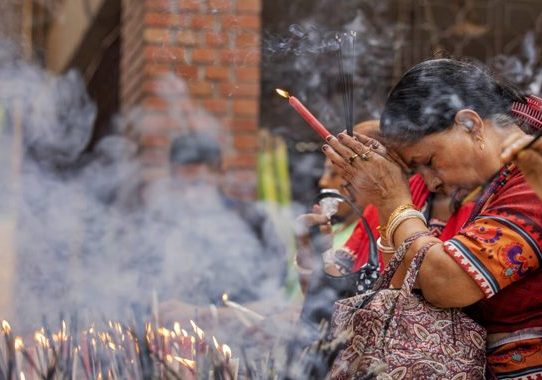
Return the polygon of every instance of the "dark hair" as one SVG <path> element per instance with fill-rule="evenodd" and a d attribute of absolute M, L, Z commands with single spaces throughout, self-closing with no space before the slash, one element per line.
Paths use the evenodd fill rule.
<path fill-rule="evenodd" d="M 432 59 L 418 64 L 407 71 L 391 91 L 386 102 L 381 118 L 380 131 L 383 137 L 393 142 L 413 142 L 429 134 L 445 130 L 453 125 L 456 113 L 462 109 L 471 109 L 475 111 L 483 118 L 499 117 L 503 120 L 502 115 L 509 113 L 513 101 L 525 103 L 525 97 L 512 85 L 494 77 L 485 66 L 472 62 L 449 59 Z"/>
<path fill-rule="evenodd" d="M 216 139 L 206 133 L 195 131 L 184 133 L 174 138 L 171 143 L 170 158 L 170 163 L 183 165 L 194 164 L 205 164 L 213 168 L 218 168 L 221 163 L 221 149 L 219 144 Z"/>

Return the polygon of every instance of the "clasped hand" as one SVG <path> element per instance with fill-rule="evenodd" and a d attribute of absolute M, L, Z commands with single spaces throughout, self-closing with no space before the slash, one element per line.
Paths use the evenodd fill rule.
<path fill-rule="evenodd" d="M 330 137 L 322 148 L 324 153 L 338 170 L 340 174 L 354 192 L 357 199 L 374 205 L 378 208 L 384 207 L 388 204 L 396 204 L 410 200 L 410 195 L 406 173 L 406 166 L 400 159 L 377 140 L 355 133 L 353 138 L 345 133 L 341 133 L 336 137 Z"/>

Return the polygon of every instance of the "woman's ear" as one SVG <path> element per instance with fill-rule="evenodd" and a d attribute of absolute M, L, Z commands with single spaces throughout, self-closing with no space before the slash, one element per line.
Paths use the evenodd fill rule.
<path fill-rule="evenodd" d="M 472 134 L 478 140 L 483 139 L 483 121 L 477 112 L 470 109 L 463 109 L 457 112 L 454 120 L 456 124 L 462 127 L 467 131 Z"/>

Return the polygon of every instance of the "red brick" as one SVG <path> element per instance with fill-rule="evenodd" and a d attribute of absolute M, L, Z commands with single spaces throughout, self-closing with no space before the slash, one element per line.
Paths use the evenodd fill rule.
<path fill-rule="evenodd" d="M 261 11 L 262 1 L 264 0 L 237 0 L 237 11 L 240 13 L 258 13 Z"/>
<path fill-rule="evenodd" d="M 143 100 L 142 105 L 147 108 L 150 109 L 159 110 L 163 110 L 169 108 L 170 104 L 169 104 L 168 100 L 161 97 L 153 96 L 146 96 Z"/>
<path fill-rule="evenodd" d="M 230 28 L 243 29 L 259 29 L 261 26 L 261 20 L 260 16 L 256 15 L 223 15 L 221 19 L 222 19 L 222 24 L 223 28 L 232 29 Z"/>
<path fill-rule="evenodd" d="M 201 14 L 197 14 L 192 17 L 191 24 L 192 28 L 197 29 L 214 29 L 215 24 L 217 19 L 216 20 L 216 16 L 212 15 Z"/>
<path fill-rule="evenodd" d="M 175 73 L 180 76 L 186 79 L 194 79 L 198 78 L 198 66 L 180 64 L 175 66 Z"/>
<path fill-rule="evenodd" d="M 256 154 L 252 153 L 247 153 L 243 154 L 238 154 L 231 156 L 226 157 L 223 164 L 227 167 L 244 168 L 252 168 L 256 166 L 257 162 L 257 158 Z"/>
<path fill-rule="evenodd" d="M 139 142 L 142 147 L 147 148 L 167 148 L 169 145 L 169 138 L 167 135 L 156 133 L 142 133 L 139 138 Z"/>
<path fill-rule="evenodd" d="M 187 91 L 183 81 L 178 81 L 174 82 L 164 78 L 165 79 L 154 79 L 146 80 L 143 84 L 143 91 L 148 94 L 162 95 L 166 97 L 173 96 L 185 95 Z"/>
<path fill-rule="evenodd" d="M 239 115 L 253 116 L 257 116 L 259 111 L 259 104 L 257 100 L 235 100 L 233 103 L 233 108 L 234 114 Z"/>
<path fill-rule="evenodd" d="M 190 92 L 192 96 L 200 96 L 200 97 L 212 95 L 213 87 L 210 83 L 202 81 L 193 81 L 188 83 L 188 87 Z"/>
<path fill-rule="evenodd" d="M 260 63 L 260 53 L 259 49 L 226 49 L 221 52 L 221 61 L 225 63 L 229 63 L 245 65 L 254 65 Z"/>
<path fill-rule="evenodd" d="M 195 11 L 200 10 L 203 2 L 202 0 L 178 0 L 178 6 L 179 10 L 184 11 L 188 10 L 189 11 Z"/>
<path fill-rule="evenodd" d="M 205 42 L 207 45 L 214 46 L 225 46 L 225 43 L 226 45 L 228 39 L 226 34 L 221 32 L 207 32 L 205 35 Z"/>
<path fill-rule="evenodd" d="M 172 5 L 171 0 L 144 0 L 144 5 L 146 9 L 156 10 L 161 11 L 169 11 L 173 9 Z"/>
<path fill-rule="evenodd" d="M 165 13 L 152 12 L 148 13 L 145 13 L 144 18 L 144 24 L 150 26 L 183 26 L 187 24 L 189 20 L 188 15 Z"/>
<path fill-rule="evenodd" d="M 203 105 L 207 111 L 217 114 L 223 114 L 227 112 L 228 106 L 229 101 L 222 99 L 207 99 L 203 101 Z"/>
<path fill-rule="evenodd" d="M 238 82 L 250 82 L 259 81 L 260 77 L 260 71 L 259 67 L 242 67 L 240 68 L 236 68 L 234 72 L 235 77 Z"/>
<path fill-rule="evenodd" d="M 224 96 L 231 97 L 229 96 L 236 97 L 257 97 L 259 94 L 259 87 L 257 84 L 237 83 L 224 83 L 220 85 L 220 93 Z"/>
<path fill-rule="evenodd" d="M 149 63 L 145 63 L 143 67 L 144 74 L 148 76 L 157 76 L 172 72 L 172 70 L 170 66 L 166 64 Z"/>
<path fill-rule="evenodd" d="M 170 41 L 170 31 L 169 29 L 161 28 L 148 28 L 144 30 L 144 34 L 143 34 L 145 43 L 146 42 L 155 43 L 166 43 Z"/>
<path fill-rule="evenodd" d="M 161 61 L 173 61 L 184 60 L 184 56 L 185 50 L 179 47 L 165 46 L 146 46 L 144 49 L 144 55 L 146 60 Z"/>
<path fill-rule="evenodd" d="M 169 130 L 178 128 L 180 122 L 170 117 L 166 114 L 162 113 L 146 113 L 141 119 L 138 124 L 138 129 L 142 131 L 165 130 Z"/>
<path fill-rule="evenodd" d="M 216 57 L 216 50 L 214 49 L 200 48 L 195 48 L 192 52 L 192 61 L 195 63 L 212 63 L 215 61 Z"/>
<path fill-rule="evenodd" d="M 250 32 L 246 31 L 248 32 L 241 32 L 237 35 L 235 39 L 235 43 L 236 47 L 241 47 L 239 48 L 248 47 L 255 47 L 259 46 L 260 42 L 260 37 L 259 33 L 254 32 Z"/>
<path fill-rule="evenodd" d="M 208 11 L 211 12 L 226 12 L 231 10 L 232 8 L 232 0 L 209 0 L 208 3 Z"/>
<path fill-rule="evenodd" d="M 225 80 L 229 78 L 231 69 L 227 67 L 215 66 L 210 66 L 206 68 L 206 72 L 205 75 L 207 79 L 214 80 Z"/>
<path fill-rule="evenodd" d="M 189 30 L 178 31 L 176 38 L 177 42 L 181 45 L 188 46 L 193 46 L 197 44 L 198 37 L 196 32 Z"/>
<path fill-rule="evenodd" d="M 257 150 L 258 146 L 258 139 L 256 134 L 241 134 L 239 135 L 234 135 L 234 147 L 237 149 L 245 151 Z"/>
<path fill-rule="evenodd" d="M 237 118 L 232 120 L 229 124 L 232 131 L 239 132 L 245 132 L 256 131 L 258 127 L 258 122 L 256 118 Z"/>

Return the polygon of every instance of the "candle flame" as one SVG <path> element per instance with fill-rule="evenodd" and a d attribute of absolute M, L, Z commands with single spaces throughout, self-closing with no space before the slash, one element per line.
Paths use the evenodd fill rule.
<path fill-rule="evenodd" d="M 8 334 L 11 332 L 11 327 L 9 323 L 5 320 L 2 320 L 2 327 L 4 331 Z"/>
<path fill-rule="evenodd" d="M 26 380 L 26 378 L 24 372 L 21 371 L 20 374 L 20 380 Z"/>
<path fill-rule="evenodd" d="M 114 343 L 113 342 L 109 342 L 108 345 L 111 350 L 115 351 L 116 349 L 116 347 Z"/>
<path fill-rule="evenodd" d="M 215 346 L 216 350 L 220 351 L 220 346 L 218 342 L 214 336 L 213 335 L 212 339 Z"/>
<path fill-rule="evenodd" d="M 279 95 L 285 98 L 289 98 L 290 96 L 290 95 L 287 91 L 280 89 L 277 88 L 276 91 Z"/>
<path fill-rule="evenodd" d="M 223 343 L 222 348 L 224 355 L 226 358 L 227 359 L 231 358 L 231 351 L 230 347 L 226 344 L 224 344 Z"/>
<path fill-rule="evenodd" d="M 228 295 L 227 293 L 223 293 L 222 298 L 222 300 L 224 303 L 228 301 L 229 299 Z"/>
<path fill-rule="evenodd" d="M 16 350 L 20 350 L 24 348 L 24 343 L 22 338 L 20 337 L 16 337 L 14 341 L 14 346 Z"/>

